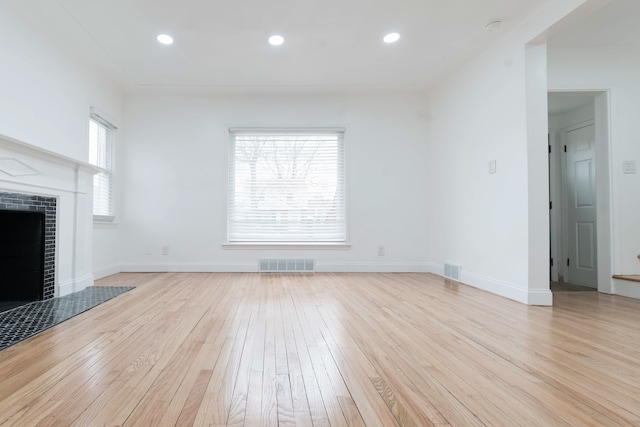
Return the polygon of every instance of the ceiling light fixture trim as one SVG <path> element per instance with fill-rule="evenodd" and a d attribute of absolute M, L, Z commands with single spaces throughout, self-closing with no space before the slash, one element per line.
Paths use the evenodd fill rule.
<path fill-rule="evenodd" d="M 400 38 L 400 34 L 396 32 L 392 32 L 387 34 L 383 37 L 383 41 L 388 44 L 394 43 L 398 41 Z"/>
<path fill-rule="evenodd" d="M 485 25 L 484 30 L 485 28 L 485 31 L 491 32 L 499 30 L 502 22 L 498 20 L 490 22 L 489 23 Z"/>
<path fill-rule="evenodd" d="M 269 37 L 269 43 L 274 46 L 279 46 L 283 44 L 285 40 L 285 39 L 282 35 L 276 34 L 273 35 Z"/>
<path fill-rule="evenodd" d="M 157 37 L 158 42 L 165 45 L 171 45 L 174 41 L 173 37 L 167 34 L 159 34 Z"/>

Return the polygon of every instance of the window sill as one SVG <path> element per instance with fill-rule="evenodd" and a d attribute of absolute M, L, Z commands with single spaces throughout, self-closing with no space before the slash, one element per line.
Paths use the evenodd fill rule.
<path fill-rule="evenodd" d="M 229 249 L 233 250 L 238 249 L 287 250 L 291 249 L 304 250 L 347 250 L 351 248 L 351 244 L 347 243 L 333 242 L 329 242 L 325 243 L 321 242 L 311 242 L 307 243 L 303 242 L 230 242 L 222 244 L 222 249 Z"/>

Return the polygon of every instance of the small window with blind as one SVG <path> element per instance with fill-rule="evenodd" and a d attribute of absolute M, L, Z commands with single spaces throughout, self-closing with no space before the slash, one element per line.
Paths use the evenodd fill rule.
<path fill-rule="evenodd" d="M 117 128 L 97 114 L 92 113 L 90 118 L 89 137 L 89 162 L 94 165 L 102 168 L 102 171 L 94 175 L 93 188 L 93 211 L 94 221 L 101 222 L 113 222 L 114 216 L 112 190 L 113 184 L 112 167 L 113 145 L 113 132 Z"/>
<path fill-rule="evenodd" d="M 230 161 L 230 181 L 228 227 L 228 241 L 242 243 L 337 243 L 346 241 L 345 186 L 343 129 L 268 130 L 230 129 L 231 138 Z"/>

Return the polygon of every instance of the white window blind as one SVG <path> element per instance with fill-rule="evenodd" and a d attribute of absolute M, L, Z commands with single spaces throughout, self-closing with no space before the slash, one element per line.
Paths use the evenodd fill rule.
<path fill-rule="evenodd" d="M 233 242 L 344 242 L 346 238 L 344 159 L 343 130 L 269 131 L 231 130 L 230 171 L 230 192 L 228 224 L 228 241 Z"/>
<path fill-rule="evenodd" d="M 109 221 L 113 220 L 112 170 L 113 132 L 115 127 L 97 115 L 92 114 L 90 119 L 89 150 L 89 162 L 105 170 L 94 175 L 93 196 L 93 211 L 94 219 L 105 221 Z"/>

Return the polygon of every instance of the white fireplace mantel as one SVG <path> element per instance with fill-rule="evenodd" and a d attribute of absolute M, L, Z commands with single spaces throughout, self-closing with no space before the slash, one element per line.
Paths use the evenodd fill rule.
<path fill-rule="evenodd" d="M 55 296 L 61 296 L 84 289 L 93 285 L 92 262 L 92 236 L 93 230 L 92 209 L 93 175 L 102 170 L 92 165 L 0 134 L 0 191 L 5 192 L 47 196 L 57 198 L 57 203 Z"/>

